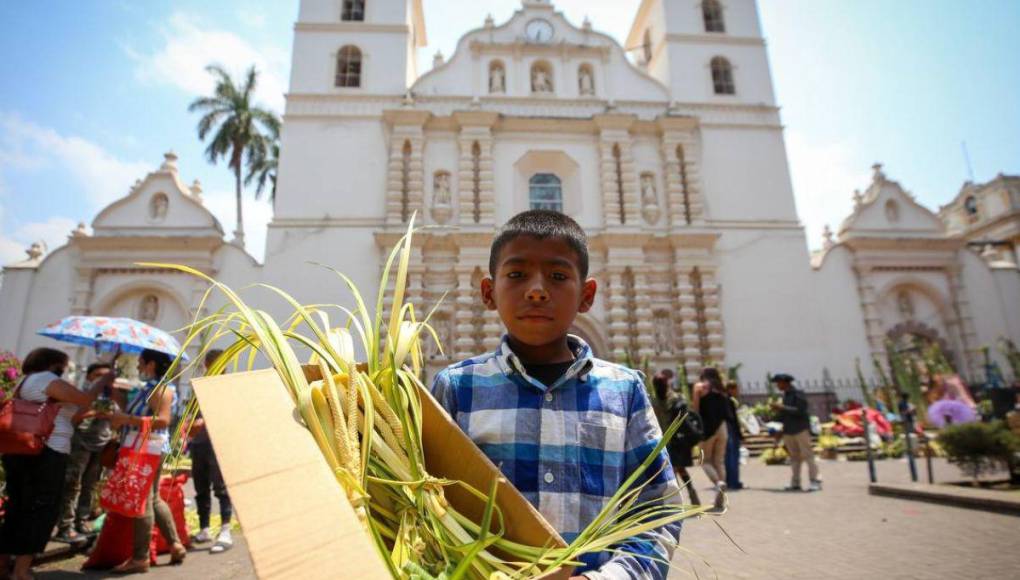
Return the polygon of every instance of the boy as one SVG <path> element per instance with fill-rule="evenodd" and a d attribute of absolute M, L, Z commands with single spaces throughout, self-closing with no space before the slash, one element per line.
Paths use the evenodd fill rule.
<path fill-rule="evenodd" d="M 662 437 L 639 373 L 595 358 L 587 344 L 567 333 L 578 313 L 590 310 L 598 287 L 588 275 L 587 239 L 582 229 L 569 216 L 549 210 L 531 210 L 515 216 L 499 231 L 490 249 L 489 276 L 480 283 L 485 307 L 497 311 L 508 332 L 497 351 L 450 366 L 437 374 L 431 391 L 459 425 L 569 543 L 595 518 L 607 499 L 616 492 Z M 668 561 L 679 535 L 679 523 L 647 532 L 618 547 L 618 551 L 586 555 L 583 566 L 574 572 L 593 580 L 624 578 L 665 578 L 668 565 L 644 556 Z M 642 501 L 676 496 L 679 490 L 664 450 L 639 481 L 652 480 L 642 493 Z"/>

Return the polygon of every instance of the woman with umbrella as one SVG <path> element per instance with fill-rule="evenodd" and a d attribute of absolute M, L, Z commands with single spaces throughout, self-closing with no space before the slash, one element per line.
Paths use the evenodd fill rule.
<path fill-rule="evenodd" d="M 124 407 L 125 412 L 115 412 L 101 415 L 109 420 L 114 428 L 122 428 L 122 446 L 128 449 L 137 443 L 144 417 L 151 417 L 151 432 L 148 439 L 146 452 L 160 456 L 160 465 L 170 449 L 170 432 L 171 411 L 176 399 L 176 387 L 171 383 L 161 384 L 162 380 L 170 369 L 173 360 L 169 354 L 147 349 L 138 356 L 138 376 L 147 382 Z M 171 565 L 181 564 L 184 560 L 188 551 L 181 542 L 169 507 L 159 494 L 159 477 L 155 477 L 150 499 L 146 503 L 144 515 L 134 520 L 133 557 L 113 569 L 117 573 L 143 573 L 149 570 L 149 548 L 154 520 L 171 547 Z"/>

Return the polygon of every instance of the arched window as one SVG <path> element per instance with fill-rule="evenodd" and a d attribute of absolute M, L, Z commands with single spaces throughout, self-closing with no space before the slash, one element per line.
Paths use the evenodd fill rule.
<path fill-rule="evenodd" d="M 343 0 L 341 20 L 346 21 L 364 21 L 365 7 L 365 0 Z"/>
<path fill-rule="evenodd" d="M 593 67 L 589 64 L 586 63 L 581 65 L 578 70 L 578 76 L 579 94 L 582 96 L 595 96 L 595 80 Z"/>
<path fill-rule="evenodd" d="M 489 94 L 504 94 L 506 91 L 506 75 L 505 68 L 502 62 L 503 61 L 495 60 L 489 64 Z"/>
<path fill-rule="evenodd" d="M 964 204 L 965 209 L 969 216 L 976 216 L 978 213 L 978 205 L 976 197 L 972 195 L 966 198 Z"/>
<path fill-rule="evenodd" d="M 646 29 L 643 40 L 642 48 L 643 52 L 644 62 L 646 64 L 650 62 L 652 58 L 653 44 L 652 45 L 651 31 L 650 29 Z"/>
<path fill-rule="evenodd" d="M 362 53 L 357 47 L 348 45 L 343 47 L 339 52 L 337 58 L 337 65 L 335 82 L 335 86 L 340 87 L 361 87 Z"/>
<path fill-rule="evenodd" d="M 725 32 L 722 7 L 718 0 L 704 0 L 702 3 L 703 18 L 706 32 Z"/>
<path fill-rule="evenodd" d="M 560 178 L 553 174 L 549 173 L 540 173 L 532 176 L 529 182 L 529 195 L 530 209 L 542 209 L 563 212 L 562 184 Z"/>
<path fill-rule="evenodd" d="M 729 61 L 722 57 L 714 57 L 711 61 L 711 68 L 714 90 L 715 94 L 724 95 L 731 95 L 735 94 L 735 88 L 732 71 L 732 67 Z"/>

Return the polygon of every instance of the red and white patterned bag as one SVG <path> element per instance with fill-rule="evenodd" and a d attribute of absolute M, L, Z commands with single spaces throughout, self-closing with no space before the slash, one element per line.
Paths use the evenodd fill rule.
<path fill-rule="evenodd" d="M 145 452 L 151 428 L 151 417 L 142 418 L 142 427 L 133 447 L 120 449 L 116 465 L 108 478 L 100 496 L 100 505 L 105 510 L 125 516 L 135 518 L 140 517 L 145 513 L 146 503 L 151 495 L 154 482 L 159 475 L 160 463 L 160 455 Z"/>

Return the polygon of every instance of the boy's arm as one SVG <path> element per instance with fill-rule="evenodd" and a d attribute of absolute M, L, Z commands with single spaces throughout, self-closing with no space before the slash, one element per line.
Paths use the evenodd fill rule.
<path fill-rule="evenodd" d="M 452 417 L 456 418 L 456 406 L 454 390 L 450 378 L 448 370 L 444 369 L 435 375 L 430 391 L 433 396 L 438 402 Z"/>
<path fill-rule="evenodd" d="M 669 570 L 668 565 L 679 537 L 681 524 L 677 522 L 633 537 L 628 543 L 615 547 L 619 551 L 596 571 L 587 572 L 583 575 L 593 580 L 620 580 L 638 578 L 660 580 L 666 578 Z M 647 395 L 640 381 L 635 381 L 632 404 L 627 424 L 624 479 L 631 476 L 663 437 Z M 651 480 L 641 493 L 638 503 L 656 500 L 663 502 L 679 502 L 679 490 L 667 452 L 664 448 L 658 457 L 638 480 L 639 484 Z"/>

